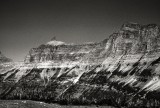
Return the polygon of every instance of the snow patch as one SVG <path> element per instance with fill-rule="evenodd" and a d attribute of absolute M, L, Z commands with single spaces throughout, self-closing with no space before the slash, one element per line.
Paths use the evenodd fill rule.
<path fill-rule="evenodd" d="M 53 40 L 55 41 L 51 41 L 46 44 L 49 45 L 56 46 L 65 44 L 65 42 L 59 41 Z"/>
<path fill-rule="evenodd" d="M 158 76 L 154 76 L 156 77 L 152 77 L 154 78 L 148 82 L 142 89 L 143 91 L 143 89 L 147 89 L 147 91 L 151 91 L 155 90 L 156 87 L 160 87 L 160 82 Z"/>

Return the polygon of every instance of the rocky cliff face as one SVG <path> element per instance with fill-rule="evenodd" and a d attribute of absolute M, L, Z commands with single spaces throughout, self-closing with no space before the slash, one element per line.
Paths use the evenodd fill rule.
<path fill-rule="evenodd" d="M 69 62 L 84 60 L 82 59 L 85 58 L 85 62 L 90 62 L 95 59 L 94 55 L 96 55 L 96 59 L 97 58 L 104 55 L 111 56 L 117 56 L 129 54 L 139 54 L 151 52 L 156 52 L 159 50 L 160 46 L 159 26 L 155 25 L 157 24 L 141 25 L 133 23 L 127 23 L 123 25 L 122 26 L 118 33 L 113 33 L 110 37 L 101 42 L 95 43 L 91 43 L 78 45 L 72 44 L 65 44 L 64 42 L 58 41 L 53 40 L 44 45 L 42 45 L 37 48 L 35 48 L 31 49 L 25 60 L 26 63 L 35 62 L 43 62 L 47 61 L 62 62 L 68 61 Z M 86 60 L 86 55 L 88 59 L 89 58 L 91 58 Z M 102 57 L 106 59 L 106 56 Z"/>
<path fill-rule="evenodd" d="M 1 85 L 0 96 L 1 98 L 10 99 L 28 99 L 48 101 L 54 102 L 58 102 L 64 104 L 106 104 L 115 106 L 120 107 L 120 106 L 131 107 L 154 107 L 160 105 L 159 93 L 160 87 L 160 80 L 159 76 L 160 66 L 160 28 L 157 24 L 142 25 L 134 23 L 127 23 L 122 26 L 118 32 L 111 35 L 106 39 L 100 42 L 96 43 L 83 44 L 79 45 L 72 44 L 68 44 L 54 40 L 44 45 L 31 49 L 25 60 L 25 64 L 18 65 L 0 75 Z"/>
<path fill-rule="evenodd" d="M 59 44 L 59 43 L 63 43 L 59 41 L 50 41 L 49 44 L 42 45 L 37 48 L 35 48 L 31 49 L 29 53 L 25 59 L 25 63 L 34 63 L 50 61 L 57 63 L 70 62 L 80 62 L 84 56 L 88 55 L 89 54 L 98 49 L 104 49 L 105 45 L 106 44 L 100 43 L 88 43 L 79 45 L 71 44 Z M 58 42 L 58 45 L 57 44 Z"/>

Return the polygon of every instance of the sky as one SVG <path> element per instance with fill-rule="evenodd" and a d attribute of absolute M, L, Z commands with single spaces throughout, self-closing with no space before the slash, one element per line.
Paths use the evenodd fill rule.
<path fill-rule="evenodd" d="M 141 24 L 146 24 L 155 23 L 160 25 L 160 7 L 158 1 L 160 0 L 0 0 L 0 51 L 6 56 L 16 61 L 23 61 L 25 57 L 28 53 L 31 48 L 37 47 L 42 44 L 44 44 L 49 41 L 52 37 L 56 36 L 57 40 L 59 40 L 68 43 L 76 43 L 93 42 L 97 42 L 101 41 L 105 39 L 114 32 L 118 31 L 122 24 L 128 22 L 133 22 Z"/>

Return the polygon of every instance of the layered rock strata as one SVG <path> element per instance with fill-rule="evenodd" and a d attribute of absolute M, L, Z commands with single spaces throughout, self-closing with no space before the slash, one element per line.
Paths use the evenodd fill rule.
<path fill-rule="evenodd" d="M 48 44 L 42 45 L 37 48 L 31 49 L 28 55 L 27 55 L 23 64 L 15 66 L 15 68 L 7 71 L 0 75 L 0 81 L 1 79 L 0 87 L 1 85 L 0 95 L 2 99 L 28 99 L 39 100 L 63 103 L 64 104 L 107 104 L 119 107 L 121 106 L 130 107 L 136 107 L 140 106 L 145 107 L 154 107 L 160 105 L 159 93 L 160 87 L 160 80 L 159 76 L 160 66 L 160 28 L 157 24 L 142 25 L 135 23 L 127 23 L 122 25 L 122 26 L 118 32 L 114 33 L 104 40 L 100 42 L 94 43 L 88 43 L 79 45 L 73 44 L 67 44 L 63 42 L 59 41 L 53 40 Z"/>

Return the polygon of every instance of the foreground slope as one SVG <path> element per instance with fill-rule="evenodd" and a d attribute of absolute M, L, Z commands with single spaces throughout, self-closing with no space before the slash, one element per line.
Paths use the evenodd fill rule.
<path fill-rule="evenodd" d="M 79 106 L 63 105 L 53 104 L 49 104 L 42 102 L 34 101 L 24 100 L 20 101 L 22 100 L 0 100 L 0 108 L 113 108 L 115 107 L 107 106 L 94 106 L 96 105 L 88 106 Z"/>
<path fill-rule="evenodd" d="M 46 44 L 40 46 L 36 48 L 31 49 L 28 55 L 27 55 L 23 64 L 15 66 L 15 68 L 11 69 L 4 73 L 0 75 L 1 84 L 0 82 L 1 89 L 0 92 L 0 97 L 3 99 L 28 99 L 44 101 L 51 102 L 57 102 L 63 104 L 105 104 L 114 106 L 118 107 L 122 106 L 131 107 L 135 107 L 139 106 L 146 107 L 154 107 L 160 105 L 159 93 L 160 87 L 159 73 L 160 69 L 160 28 L 157 24 L 142 25 L 134 23 L 127 23 L 123 24 L 119 31 L 111 35 L 106 39 L 100 42 L 94 43 L 89 43 L 77 45 L 75 44 L 67 44 L 63 42 L 54 40 Z"/>

